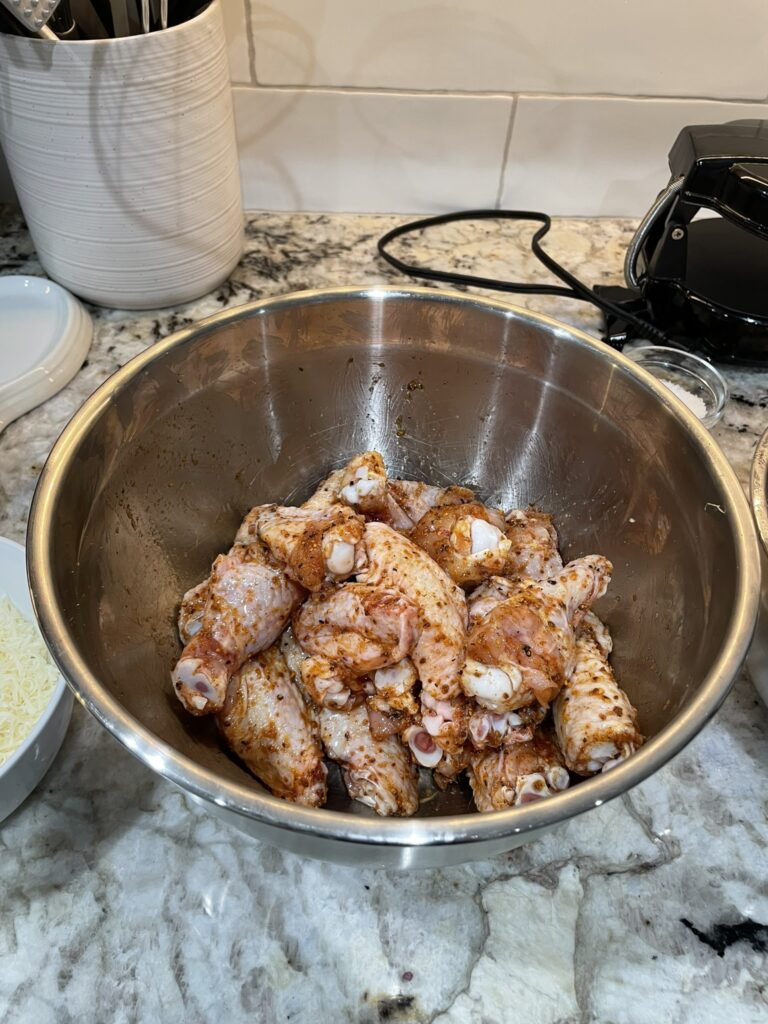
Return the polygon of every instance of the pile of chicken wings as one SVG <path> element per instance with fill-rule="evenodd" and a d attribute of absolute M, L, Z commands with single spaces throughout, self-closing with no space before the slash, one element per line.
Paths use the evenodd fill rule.
<path fill-rule="evenodd" d="M 607 558 L 592 554 L 563 565 L 551 517 L 532 509 L 504 512 L 480 503 L 471 490 L 389 478 L 381 455 L 369 450 L 332 474 L 301 507 L 261 505 L 248 512 L 228 553 L 215 558 L 209 577 L 184 595 L 177 623 L 184 648 L 171 677 L 176 695 L 191 715 L 214 715 L 225 744 L 274 795 L 309 806 L 323 806 L 327 796 L 326 757 L 339 764 L 349 795 L 382 815 L 413 815 L 419 807 L 418 768 L 432 770 L 435 784 L 443 789 L 466 771 L 479 811 L 495 811 L 546 797 L 567 788 L 572 775 L 587 776 L 607 770 L 633 753 L 642 742 L 635 709 L 616 681 L 608 660 L 612 644 L 607 628 L 589 609 L 609 585 L 612 567 Z"/>

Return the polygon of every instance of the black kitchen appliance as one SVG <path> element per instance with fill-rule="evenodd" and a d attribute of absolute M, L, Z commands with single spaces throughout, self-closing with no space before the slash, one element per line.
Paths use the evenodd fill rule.
<path fill-rule="evenodd" d="M 410 275 L 451 283 L 472 284 L 507 291 L 565 295 L 594 303 L 604 311 L 607 341 L 618 349 L 631 338 L 647 338 L 659 343 L 697 350 L 719 362 L 760 363 L 768 360 L 768 120 L 741 120 L 719 125 L 694 125 L 681 130 L 669 154 L 671 179 L 643 219 L 627 251 L 625 262 L 626 287 L 599 286 L 591 289 L 565 270 L 540 247 L 551 223 L 548 215 L 526 211 L 475 210 L 429 218 L 397 227 L 379 241 L 379 251 L 388 262 Z M 409 265 L 390 254 L 386 245 L 402 234 L 452 220 L 501 218 L 536 221 L 542 225 L 533 236 L 532 249 L 542 263 L 565 283 L 566 287 L 496 281 Z"/>

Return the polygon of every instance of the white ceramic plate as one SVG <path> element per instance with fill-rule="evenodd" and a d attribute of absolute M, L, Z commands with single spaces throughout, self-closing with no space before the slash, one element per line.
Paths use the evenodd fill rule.
<path fill-rule="evenodd" d="M 16 809 L 38 784 L 50 766 L 61 746 L 71 717 L 73 697 L 60 675 L 45 711 L 23 743 L 0 767 L 0 822 Z M 27 583 L 25 548 L 16 542 L 0 537 L 0 594 L 9 597 L 23 615 L 34 622 L 34 616 Z"/>
<path fill-rule="evenodd" d="M 1 276 L 0 281 L 0 432 L 13 420 L 49 398 L 69 382 L 81 366 L 91 345 L 93 326 L 89 315 L 80 303 L 64 289 L 48 279 L 25 276 Z"/>

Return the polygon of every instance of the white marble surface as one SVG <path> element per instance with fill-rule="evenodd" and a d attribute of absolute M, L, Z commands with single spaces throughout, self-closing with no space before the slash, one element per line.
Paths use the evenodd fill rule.
<path fill-rule="evenodd" d="M 382 1021 L 452 1024 L 644 1024 L 657 1021 L 697 1024 L 755 1024 L 768 1020 L 768 716 L 743 676 L 715 720 L 673 763 L 622 799 L 570 822 L 555 834 L 492 861 L 409 875 L 349 869 L 309 862 L 251 841 L 217 821 L 136 761 L 77 707 L 61 755 L 37 792 L 0 829 L 0 1022 L 183 1022 L 225 1021 L 366 1024 Z M 93 351 L 75 380 L 50 402 L 13 424 L 0 437 L 0 533 L 21 541 L 36 476 L 56 435 L 83 399 L 117 367 L 145 346 L 205 313 L 260 297 L 305 287 L 395 280 L 375 258 L 375 240 L 394 219 L 382 216 L 254 215 L 246 255 L 229 285 L 184 308 L 138 315 L 98 310 Z M 550 248 L 588 281 L 617 281 L 632 225 L 615 221 L 565 221 L 556 223 Z M 515 229 L 488 226 L 452 228 L 432 242 L 452 264 L 498 276 L 535 276 L 535 267 L 514 245 Z M 728 371 L 734 398 L 715 434 L 743 481 L 768 405 L 768 372 Z M 19 220 L 0 209 L 0 273 L 37 272 L 30 242 Z M 593 330 L 598 319 L 586 306 L 538 297 L 527 304 Z"/>

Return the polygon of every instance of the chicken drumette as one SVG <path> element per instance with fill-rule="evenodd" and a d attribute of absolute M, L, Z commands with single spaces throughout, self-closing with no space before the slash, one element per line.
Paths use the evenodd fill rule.
<path fill-rule="evenodd" d="M 421 518 L 410 534 L 411 540 L 429 554 L 454 582 L 462 586 L 474 585 L 491 576 L 503 573 L 513 544 L 505 535 L 505 521 L 501 512 L 476 502 L 470 502 L 459 505 L 441 505 L 428 510 Z"/>
<path fill-rule="evenodd" d="M 468 774 L 476 805 L 479 811 L 486 812 L 517 806 L 553 795 L 568 787 L 569 775 L 563 763 L 562 756 L 548 730 L 540 727 L 529 741 L 505 746 L 472 756 L 468 770 Z"/>
<path fill-rule="evenodd" d="M 230 678 L 248 658 L 270 646 L 281 633 L 291 613 L 303 597 L 304 591 L 271 561 L 259 542 L 251 544 L 236 544 L 228 554 L 219 556 L 214 562 L 209 579 L 188 592 L 183 601 L 180 616 L 180 630 L 185 646 L 172 674 L 172 682 L 178 697 L 190 714 L 201 715 L 218 712 L 223 707 Z"/>
<path fill-rule="evenodd" d="M 547 708 L 573 670 L 575 651 L 575 630 L 592 603 L 606 591 L 612 568 L 610 562 L 601 556 L 589 556 L 571 562 L 555 578 L 539 581 L 523 580 L 507 599 L 502 600 L 471 628 L 467 644 L 467 657 L 461 678 L 464 692 L 489 710 L 498 712 L 513 711 L 536 702 Z"/>
<path fill-rule="evenodd" d="M 612 647 L 611 637 L 605 625 L 591 611 L 584 618 L 576 638 L 575 669 L 553 704 L 553 717 L 558 739 L 568 768 L 576 774 L 587 776 L 609 769 L 632 754 L 644 741 L 637 727 L 637 713 L 626 694 L 618 685 L 608 660 Z"/>

